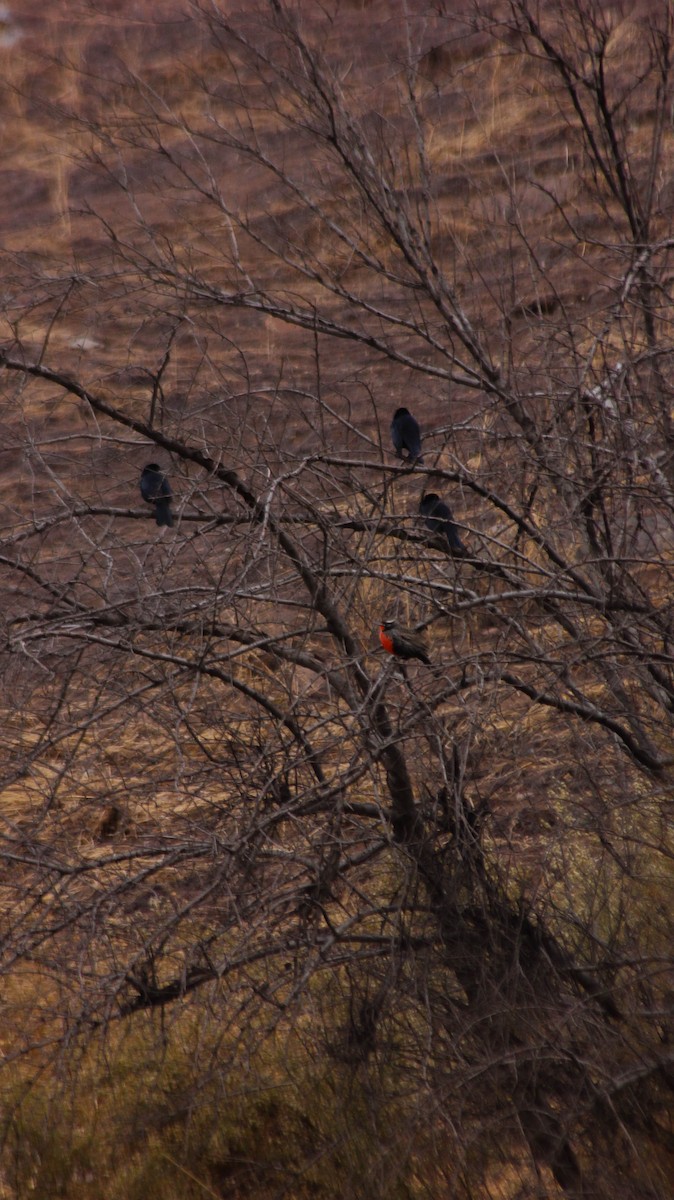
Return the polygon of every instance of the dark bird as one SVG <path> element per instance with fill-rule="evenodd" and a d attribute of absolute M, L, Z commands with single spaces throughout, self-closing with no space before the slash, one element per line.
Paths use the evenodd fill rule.
<path fill-rule="evenodd" d="M 158 526 L 173 526 L 174 522 L 171 510 L 171 501 L 172 491 L 168 479 L 158 464 L 150 463 L 143 468 L 140 480 L 140 489 L 143 500 L 155 506 L 155 518 Z"/>
<path fill-rule="evenodd" d="M 405 461 L 403 450 L 407 450 L 407 461 L 411 463 L 417 462 L 422 463 L 421 448 L 421 432 L 419 424 L 406 407 L 400 407 L 395 411 L 391 424 L 391 436 L 396 455 Z"/>
<path fill-rule="evenodd" d="M 422 496 L 419 507 L 419 512 L 423 516 L 427 528 L 435 534 L 446 537 L 451 553 L 462 555 L 469 553 L 461 539 L 450 508 L 436 493 L 428 493 Z"/>
<path fill-rule="evenodd" d="M 379 632 L 380 643 L 386 652 L 401 659 L 418 659 L 431 666 L 424 638 L 392 620 L 387 620 L 380 625 Z"/>

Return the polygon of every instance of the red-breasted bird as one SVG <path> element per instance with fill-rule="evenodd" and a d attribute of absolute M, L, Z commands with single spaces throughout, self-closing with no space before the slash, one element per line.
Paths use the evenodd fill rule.
<path fill-rule="evenodd" d="M 428 493 L 422 496 L 419 507 L 420 514 L 424 517 L 427 528 L 437 535 L 446 536 L 451 554 L 465 555 L 469 553 L 461 539 L 450 508 L 436 493 Z"/>
<path fill-rule="evenodd" d="M 421 432 L 419 424 L 406 407 L 400 407 L 395 411 L 391 424 L 391 436 L 396 455 L 405 461 L 403 450 L 407 450 L 407 461 L 411 463 L 417 462 L 422 463 L 421 446 Z"/>
<path fill-rule="evenodd" d="M 143 500 L 155 506 L 155 518 L 158 526 L 173 526 L 174 522 L 171 510 L 171 502 L 172 490 L 167 477 L 157 463 L 150 463 L 143 468 L 140 480 L 140 489 Z"/>
<path fill-rule="evenodd" d="M 384 651 L 396 657 L 407 660 L 417 658 L 428 665 L 432 665 L 428 656 L 426 644 L 423 637 L 392 620 L 386 620 L 379 626 L 379 639 Z"/>

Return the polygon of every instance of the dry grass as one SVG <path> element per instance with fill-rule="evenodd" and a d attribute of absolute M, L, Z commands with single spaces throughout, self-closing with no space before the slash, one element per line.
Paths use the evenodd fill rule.
<path fill-rule="evenodd" d="M 169 1018 L 170 1034 L 144 1017 L 85 1052 L 67 1107 L 57 1112 L 48 1098 L 59 1064 L 13 1109 L 42 1055 L 14 1068 L 5 1107 L 13 1165 L 7 1168 L 6 1196 L 67 1195 L 72 1200 L 106 1196 L 276 1195 L 278 1174 L 297 1175 L 296 1196 L 360 1195 L 417 1198 L 458 1186 L 451 1139 L 438 1148 L 440 1117 L 413 1125 L 420 1146 L 406 1145 L 399 1176 L 379 1154 L 383 1129 L 404 1127 L 409 1114 L 389 1079 L 381 1112 L 371 1113 L 372 1096 L 326 1061 L 299 1020 L 291 1050 L 259 1031 L 222 984 Z M 450 679 L 474 671 L 470 689 L 438 710 L 446 733 L 468 748 L 468 798 L 489 805 L 486 855 L 508 896 L 533 900 L 560 934 L 579 921 L 593 932 L 577 949 L 591 959 L 598 943 L 611 944 L 628 911 L 630 944 L 655 957 L 668 954 L 665 808 L 669 782 L 648 782 L 601 733 L 483 680 L 477 669 L 490 653 L 499 662 L 520 646 L 504 618 L 525 619 L 543 654 L 572 661 L 587 698 L 601 706 L 611 695 L 581 659 L 603 645 L 605 618 L 589 609 L 576 617 L 581 639 L 575 650 L 541 607 L 497 600 L 508 585 L 418 545 L 374 533 L 335 535 L 345 575 L 334 586 L 371 675 L 382 669 L 375 629 L 391 614 L 410 624 L 429 619 L 429 584 L 444 582 L 443 605 L 461 612 L 430 624 L 431 655 Z M 577 359 L 600 377 L 608 360 L 645 349 L 639 329 L 605 325 L 606 253 L 583 212 L 589 175 L 568 153 L 566 117 L 520 50 L 476 56 L 465 41 L 425 51 L 422 100 L 431 109 L 437 89 L 450 77 L 463 98 L 452 121 L 439 104 L 425 149 L 437 188 L 429 197 L 433 243 L 468 310 L 478 306 L 499 360 L 505 308 L 516 314 L 511 346 L 530 365 L 533 392 L 545 367 L 568 379 L 567 341 L 541 366 L 542 325 L 530 317 L 545 285 L 526 274 L 512 229 L 568 251 L 568 229 L 551 195 L 564 201 L 588 239 L 572 246 L 555 276 L 555 303 L 568 305 Z M 122 675 L 101 650 L 44 750 L 0 791 L 0 816 L 12 836 L 84 869 L 73 900 L 123 884 L 125 868 L 114 858 L 193 837 L 240 838 L 263 803 L 256 765 L 278 746 L 241 699 L 224 703 L 221 685 L 167 680 L 148 701 L 101 718 L 97 710 L 109 684 L 120 697 L 144 679 L 141 656 Z M 388 419 L 399 402 L 423 412 L 424 431 L 456 427 L 439 441 L 432 468 L 451 470 L 460 461 L 477 479 L 507 488 L 517 446 L 503 439 L 500 413 L 468 389 L 431 388 L 417 375 L 380 363 L 367 348 L 322 348 L 320 386 L 344 424 L 320 413 L 313 341 L 278 321 L 233 310 L 203 313 L 188 307 L 164 381 L 169 425 L 235 464 L 260 490 L 281 466 L 324 447 L 373 460 L 380 445 L 388 452 Z M 133 230 L 125 199 L 105 173 L 86 175 L 81 162 L 93 143 L 84 127 L 65 127 L 36 100 L 45 91 L 80 116 L 95 107 L 91 83 L 54 61 L 41 83 L 28 59 L 3 49 L 4 129 L 19 202 L 3 206 L 0 227 L 5 250 L 40 265 L 9 294 L 1 331 L 112 398 L 128 415 L 148 412 L 152 384 L 136 372 L 159 367 L 175 309 L 169 287 L 150 297 L 125 279 L 96 307 L 110 267 L 109 242 L 85 205 Z M 0 485 L 15 540 L 65 500 L 135 506 L 137 468 L 149 451 L 139 438 L 109 435 L 56 387 L 14 381 L 3 422 L 7 461 Z M 77 594 L 92 595 L 112 561 L 119 595 L 146 603 L 137 575 L 141 561 L 153 600 L 174 582 L 233 579 L 248 568 L 248 546 L 220 533 L 196 542 L 153 541 L 150 521 L 108 525 L 84 518 L 76 540 L 69 524 L 36 541 L 33 561 L 56 581 L 78 573 Z M 143 913 L 170 919 L 175 905 L 188 905 L 206 878 L 190 865 L 175 868 L 170 889 L 143 892 L 139 917 L 122 903 L 65 982 L 48 956 L 4 974 L 3 1051 L 9 1055 L 56 1036 L 64 1013 L 75 1018 L 102 978 L 144 948 Z M 204 96 L 190 85 L 194 66 L 224 87 L 234 77 L 221 56 L 188 35 L 175 70 L 177 32 L 134 4 L 109 26 L 102 14 L 71 24 L 29 3 L 29 50 L 97 70 L 107 38 L 121 39 L 131 69 L 143 69 L 152 38 L 154 84 L 165 88 L 185 121 L 205 129 Z M 311 673 L 255 651 L 236 659 L 235 676 L 311 729 L 329 785 L 352 765 L 359 723 Z M 259 166 L 235 173 L 224 152 L 216 180 L 229 207 L 249 214 L 254 233 L 285 229 L 310 257 L 370 300 L 374 277 L 287 195 L 271 194 Z M 159 233 L 170 232 L 176 262 L 217 287 L 228 274 L 233 232 L 225 212 L 194 196 L 175 205 L 140 154 L 134 163 L 139 209 Z M 53 683 L 37 664 L 1 702 L 8 760 L 19 764 L 39 748 L 48 728 Z M 312 481 L 312 498 L 330 522 L 378 511 L 369 498 L 379 474 L 343 471 Z M 479 1195 L 511 1200 L 540 1188 L 557 1195 L 551 1178 L 539 1179 L 517 1147 L 502 1167 L 492 1146 Z M 216 933 L 222 959 L 245 935 L 220 929 L 217 899 L 184 922 L 158 982 L 182 970 L 182 950 Z M 17 922 L 55 910 L 56 885 L 34 897 L 27 867 L 3 885 L 0 907 Z M 286 166 L 326 196 L 324 215 L 340 220 L 356 188 L 331 196 L 328 170 L 319 188 L 303 137 L 288 137 Z M 357 885 L 376 897 L 391 886 L 390 865 L 374 864 L 325 905 L 333 921 L 358 912 Z M 384 510 L 416 533 L 420 482 L 413 475 L 391 482 Z M 382 227 L 354 217 L 348 233 L 391 272 L 404 269 Z M 508 539 L 509 524 L 465 490 L 459 516 L 486 538 Z M 285 851 L 309 857 L 328 827 L 318 821 L 274 826 Z M 186 467 L 175 494 L 225 512 L 232 499 Z M 533 588 L 550 563 L 537 545 L 521 543 L 502 557 Z M 642 52 L 629 19 L 613 33 L 608 63 L 627 72 Z M 639 578 L 657 603 L 669 602 L 672 562 L 664 551 L 659 565 L 645 563 Z M 373 51 L 362 31 L 383 6 L 353 4 L 347 20 L 355 58 Z M 430 751 L 416 731 L 407 735 L 415 787 L 423 795 Z M 364 122 L 402 86 L 397 76 L 356 101 Z M 54 321 L 54 280 L 89 274 L 96 283 L 82 284 Z M 265 266 L 264 250 L 238 231 L 250 262 L 280 294 L 286 279 Z M 292 624 L 271 602 L 258 605 L 255 621 L 271 637 Z M 294 279 L 294 300 L 326 303 L 326 290 L 314 279 Z M 339 666 L 322 631 L 298 634 L 307 650 Z M 260 116 L 261 138 L 287 133 L 288 109 Z M 357 801 L 380 803 L 383 783 L 375 770 L 358 783 Z M 249 1074 L 226 1075 L 246 1036 L 256 1043 Z M 422 667 L 412 669 L 412 693 L 430 700 L 437 682 Z M 170 650 L 194 661 L 208 639 L 175 637 Z M 394 682 L 389 703 L 402 728 L 411 692 Z M 552 485 L 540 503 L 564 531 L 567 518 Z M 655 709 L 638 699 L 656 745 L 668 749 Z M 223 621 L 247 619 L 224 599 L 216 615 Z M 120 124 L 133 113 L 120 93 L 111 115 Z M 400 168 L 400 193 L 417 167 L 413 154 Z M 264 879 L 283 889 L 283 864 L 273 863 Z M 563 532 L 571 556 L 583 564 L 582 544 Z M 343 1037 L 344 1003 L 334 1015 L 333 1038 Z M 120 807 L 118 824 L 100 833 L 112 804 Z M 184 735 L 184 714 L 195 715 L 198 737 Z M 173 149 L 185 140 L 180 127 L 164 133 Z M 523 678 L 538 678 L 535 664 L 517 664 Z M 379 929 L 373 914 L 359 924 L 364 933 Z M 266 987 L 263 969 L 244 980 Z M 251 941 L 265 933 L 263 908 Z M 82 563 L 92 541 L 102 553 Z M 293 577 L 283 599 L 297 596 Z M 23 603 L 9 595 L 8 613 Z"/>

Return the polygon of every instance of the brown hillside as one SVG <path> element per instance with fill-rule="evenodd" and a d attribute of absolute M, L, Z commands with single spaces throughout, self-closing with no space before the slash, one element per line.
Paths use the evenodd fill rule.
<path fill-rule="evenodd" d="M 0 178 L 2 452 L 3 772 L 0 784 L 3 944 L 2 1196 L 118 1196 L 576 1198 L 664 1200 L 671 1185 L 673 614 L 674 430 L 672 424 L 672 33 L 669 6 L 614 4 L 304 2 L 78 5 L 24 3 L 0 18 L 4 155 Z M 432 665 L 387 661 L 376 632 L 387 616 L 425 633 Z M 159 526 L 138 488 L 141 467 L 155 460 L 171 481 L 174 525 Z M 389 422 L 402 405 L 422 424 L 423 462 L 402 462 L 393 455 Z M 452 555 L 444 532 L 418 517 L 424 491 L 448 501 L 468 552 Z"/>

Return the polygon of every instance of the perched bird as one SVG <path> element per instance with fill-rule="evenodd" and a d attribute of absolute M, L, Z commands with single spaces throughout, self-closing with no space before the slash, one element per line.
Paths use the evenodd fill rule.
<path fill-rule="evenodd" d="M 394 448 L 397 456 L 404 460 L 403 450 L 407 450 L 407 460 L 411 463 L 417 462 L 422 463 L 421 448 L 421 432 L 419 424 L 406 407 L 400 407 L 395 411 L 391 424 L 391 435 Z"/>
<path fill-rule="evenodd" d="M 418 659 L 431 666 L 424 638 L 392 620 L 386 620 L 379 627 L 379 639 L 383 649 L 393 656 L 403 659 Z"/>
<path fill-rule="evenodd" d="M 454 554 L 464 555 L 468 553 L 466 547 L 461 539 L 450 508 L 436 493 L 428 493 L 422 496 L 419 507 L 419 512 L 424 518 L 427 528 L 435 534 L 446 537 L 450 551 Z"/>
<path fill-rule="evenodd" d="M 172 491 L 169 481 L 159 465 L 155 463 L 150 463 L 143 468 L 140 480 L 140 489 L 143 500 L 155 506 L 155 518 L 158 526 L 173 526 L 174 522 L 171 510 L 171 501 Z"/>
<path fill-rule="evenodd" d="M 119 806 L 113 803 L 105 809 L 97 824 L 96 831 L 96 836 L 98 840 L 105 840 L 113 837 L 119 828 L 122 817 L 122 811 Z"/>

